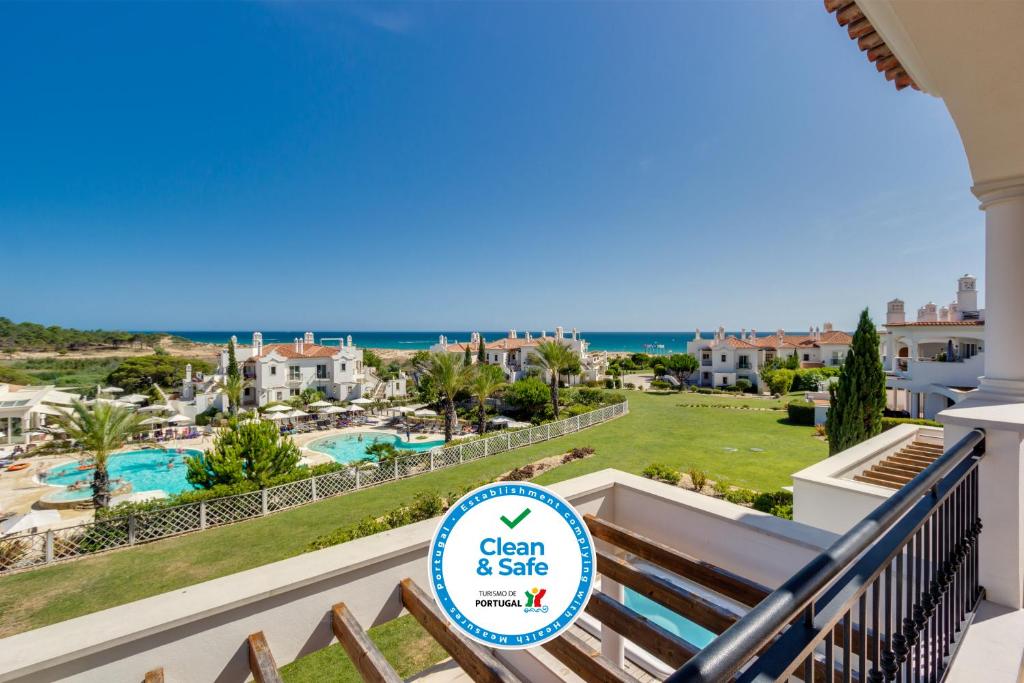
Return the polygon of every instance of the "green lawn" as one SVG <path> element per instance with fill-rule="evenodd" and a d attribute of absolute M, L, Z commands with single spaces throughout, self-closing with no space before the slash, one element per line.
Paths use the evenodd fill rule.
<path fill-rule="evenodd" d="M 447 658 L 447 653 L 412 616 L 407 615 L 368 630 L 368 634 L 401 678 L 407 678 Z M 334 644 L 282 667 L 281 673 L 285 683 L 359 683 L 363 680 L 340 645 Z"/>
<path fill-rule="evenodd" d="M 490 480 L 511 468 L 579 446 L 594 446 L 596 455 L 544 473 L 537 481 L 548 484 L 609 467 L 637 473 L 653 461 L 682 468 L 703 468 L 711 478 L 763 491 L 790 484 L 790 474 L 826 456 L 827 446 L 813 437 L 813 429 L 784 424 L 784 413 L 677 407 L 686 394 L 652 396 L 629 391 L 630 415 L 573 435 L 444 470 L 323 501 L 275 515 L 7 577 L 0 578 L 0 636 L 6 636 L 300 554 L 315 537 L 340 527 L 348 526 L 369 515 L 379 516 L 426 490 L 440 494 Z M 764 452 L 751 452 L 750 447 L 763 448 Z"/>
<path fill-rule="evenodd" d="M 703 394 L 692 392 L 678 394 L 676 404 L 721 405 L 739 407 L 762 408 L 783 409 L 788 402 L 794 399 L 803 399 L 804 391 L 786 395 L 778 399 L 757 397 L 749 394 Z"/>

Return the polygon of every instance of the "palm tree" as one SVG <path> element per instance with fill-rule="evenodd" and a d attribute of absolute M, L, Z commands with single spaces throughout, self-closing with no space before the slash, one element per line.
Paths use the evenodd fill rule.
<path fill-rule="evenodd" d="M 506 385 L 504 374 L 498 366 L 482 364 L 477 366 L 477 370 L 471 380 L 469 386 L 469 391 L 478 402 L 478 433 L 483 434 L 486 430 L 486 400 L 495 393 Z"/>
<path fill-rule="evenodd" d="M 579 367 L 579 358 L 576 353 L 566 346 L 555 340 L 539 343 L 530 359 L 530 363 L 549 373 L 552 405 L 555 419 L 559 416 L 558 385 L 560 375 L 568 370 Z"/>
<path fill-rule="evenodd" d="M 228 374 L 225 379 L 217 384 L 217 388 L 225 394 L 228 400 L 231 414 L 237 414 L 241 401 L 244 390 L 248 383 L 244 380 L 240 374 Z"/>
<path fill-rule="evenodd" d="M 84 453 L 91 457 L 94 465 L 93 484 L 93 500 L 96 507 L 108 507 L 111 499 L 109 473 L 107 469 L 107 460 L 110 454 L 124 446 L 130 437 L 144 430 L 142 423 L 145 416 L 129 408 L 106 403 L 97 402 L 91 407 L 75 400 L 70 412 L 56 418 L 57 423 L 64 431 L 68 439 L 76 442 Z"/>
<path fill-rule="evenodd" d="M 441 352 L 430 354 L 426 362 L 422 365 L 421 370 L 424 376 L 436 390 L 444 408 L 445 441 L 451 441 L 453 428 L 456 422 L 455 397 L 461 391 L 467 388 L 473 374 L 473 366 L 465 364 L 459 355 Z"/>

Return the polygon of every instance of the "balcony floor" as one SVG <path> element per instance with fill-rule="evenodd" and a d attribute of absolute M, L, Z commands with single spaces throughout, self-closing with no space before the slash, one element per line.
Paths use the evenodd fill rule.
<path fill-rule="evenodd" d="M 946 678 L 946 683 L 975 683 L 982 680 L 988 683 L 1013 683 L 1024 680 L 1024 662 L 1021 657 L 1024 652 L 1024 610 L 1015 610 L 984 601 L 980 605 L 974 621 L 967 631 Z"/>

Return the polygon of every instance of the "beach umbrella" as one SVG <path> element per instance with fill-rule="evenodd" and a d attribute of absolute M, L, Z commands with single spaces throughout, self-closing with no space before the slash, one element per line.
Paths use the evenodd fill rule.
<path fill-rule="evenodd" d="M 265 412 L 270 413 L 283 413 L 288 412 L 292 409 L 289 406 L 278 404 L 265 409 L 264 413 Z"/>
<path fill-rule="evenodd" d="M 152 405 L 146 406 L 139 408 L 139 412 L 170 412 L 173 410 L 168 406 L 160 404 L 154 404 Z"/>
<path fill-rule="evenodd" d="M 309 404 L 308 407 L 313 408 L 325 408 L 333 405 L 328 402 L 321 400 L 319 400 Z"/>
<path fill-rule="evenodd" d="M 353 405 L 368 405 L 374 403 L 373 400 L 362 397 L 350 401 Z"/>
<path fill-rule="evenodd" d="M 166 419 L 167 422 L 175 424 L 189 424 L 193 422 L 193 419 L 186 416 L 182 414 L 178 414 Z"/>
<path fill-rule="evenodd" d="M 121 401 L 133 404 L 140 404 L 146 402 L 148 399 L 148 397 L 140 394 L 129 394 L 120 398 Z"/>
<path fill-rule="evenodd" d="M 489 424 L 502 425 L 510 425 L 515 421 L 510 418 L 505 416 L 498 416 L 489 420 Z"/>
<path fill-rule="evenodd" d="M 414 411 L 414 415 L 420 417 L 426 417 L 437 416 L 438 414 L 436 411 L 429 409 L 422 408 L 424 409 L 418 409 Z"/>
<path fill-rule="evenodd" d="M 308 416 L 310 414 L 298 409 L 296 409 L 286 414 L 289 417 L 295 418 Z"/>
<path fill-rule="evenodd" d="M 404 415 L 410 413 L 414 413 L 416 409 L 409 406 L 399 406 L 392 409 L 400 414 Z"/>
<path fill-rule="evenodd" d="M 320 411 L 321 413 L 326 414 L 335 414 L 342 413 L 346 412 L 346 409 L 342 407 L 332 405 Z"/>
<path fill-rule="evenodd" d="M 153 416 L 141 421 L 140 425 L 152 425 L 161 424 L 167 421 L 166 418 L 158 416 Z"/>
<path fill-rule="evenodd" d="M 125 391 L 120 388 L 112 386 L 108 387 L 104 387 L 99 390 L 99 393 L 112 393 L 110 394 L 122 393 Z"/>
<path fill-rule="evenodd" d="M 364 409 L 358 406 L 352 405 L 354 406 L 350 406 L 345 410 L 348 412 L 355 413 L 360 412 L 364 412 Z"/>

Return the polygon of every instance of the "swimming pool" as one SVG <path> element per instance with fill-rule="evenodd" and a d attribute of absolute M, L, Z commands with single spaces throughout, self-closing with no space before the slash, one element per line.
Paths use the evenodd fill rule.
<path fill-rule="evenodd" d="M 715 637 L 714 633 L 640 594 L 626 587 L 625 592 L 625 605 L 639 613 L 656 624 L 700 648 L 706 647 Z"/>
<path fill-rule="evenodd" d="M 379 441 L 393 444 L 398 450 L 405 450 L 424 451 L 444 444 L 444 440 L 406 442 L 396 435 L 384 432 L 364 431 L 331 436 L 316 440 L 306 446 L 310 449 L 328 455 L 338 462 L 346 463 L 363 459 L 367 457 L 365 450 L 367 446 Z"/>
<path fill-rule="evenodd" d="M 133 492 L 162 490 L 171 495 L 195 488 L 186 479 L 185 456 L 202 454 L 197 450 L 186 449 L 182 452 L 153 448 L 114 454 L 108 457 L 108 468 L 113 490 L 119 487 L 113 480 L 121 479 L 131 484 Z M 71 501 L 92 497 L 91 486 L 93 469 L 78 469 L 84 465 L 77 461 L 49 469 L 43 482 L 53 485 L 68 486 L 80 481 L 84 481 L 84 486 L 77 490 L 66 489 L 47 495 L 48 499 L 58 501 Z M 173 467 L 168 469 L 168 462 L 173 462 Z"/>

